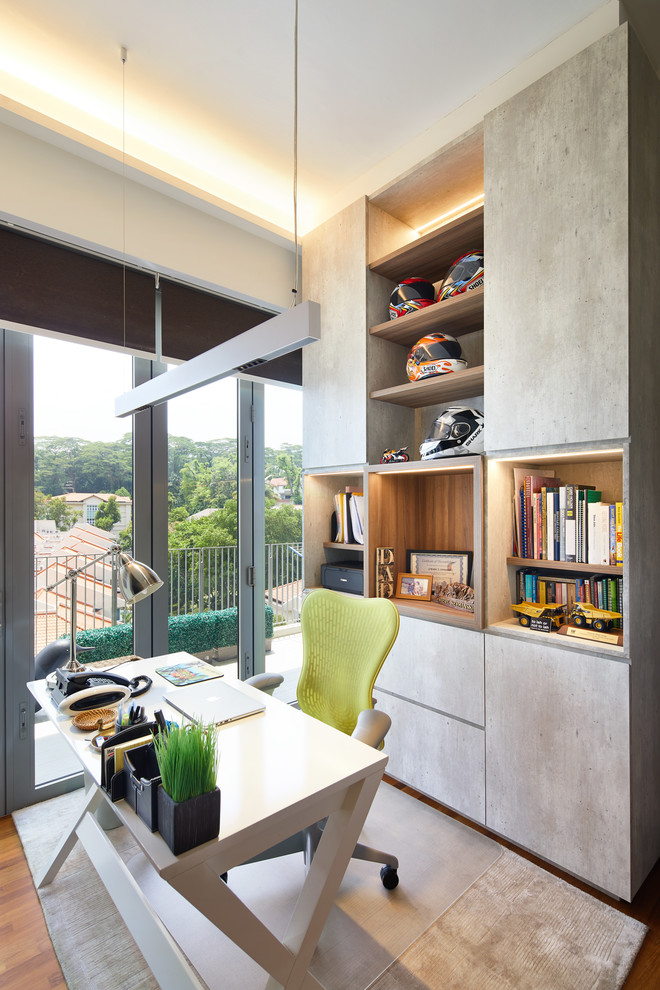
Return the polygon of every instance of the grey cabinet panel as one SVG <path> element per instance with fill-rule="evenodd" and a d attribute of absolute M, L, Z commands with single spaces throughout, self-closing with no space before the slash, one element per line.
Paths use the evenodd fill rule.
<path fill-rule="evenodd" d="M 486 448 L 502 449 L 620 437 L 628 433 L 628 200 L 627 27 L 623 25 L 487 115 L 485 123 L 485 362 Z"/>
<path fill-rule="evenodd" d="M 402 616 L 399 636 L 378 677 L 377 687 L 410 700 L 470 722 L 480 726 L 484 726 L 484 633 L 461 629 L 423 620 Z"/>
<path fill-rule="evenodd" d="M 484 771 L 484 730 L 475 727 L 398 698 L 376 692 L 378 708 L 388 713 L 392 719 L 392 726 L 386 740 L 385 749 L 389 757 L 387 773 L 483 825 L 485 802 Z"/>
<path fill-rule="evenodd" d="M 627 664 L 501 637 L 486 636 L 486 776 L 487 786 L 486 825 L 600 888 L 630 900 L 630 841 L 629 734 L 628 706 L 629 670 Z"/>

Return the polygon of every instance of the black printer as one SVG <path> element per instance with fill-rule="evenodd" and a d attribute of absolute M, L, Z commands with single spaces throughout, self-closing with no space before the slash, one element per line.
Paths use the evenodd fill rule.
<path fill-rule="evenodd" d="M 364 577 L 363 564 L 350 560 L 323 564 L 321 568 L 321 585 L 327 589 L 362 595 L 364 588 Z"/>

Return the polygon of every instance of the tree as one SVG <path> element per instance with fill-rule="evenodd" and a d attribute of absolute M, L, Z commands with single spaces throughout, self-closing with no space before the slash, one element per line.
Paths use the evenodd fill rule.
<path fill-rule="evenodd" d="M 301 479 L 302 470 L 300 465 L 296 464 L 290 453 L 278 454 L 277 461 L 278 470 L 281 471 L 287 482 L 287 485 L 291 492 L 292 500 L 295 504 L 302 504 Z"/>
<path fill-rule="evenodd" d="M 99 528 L 107 531 L 111 530 L 114 524 L 119 521 L 121 514 L 115 495 L 110 495 L 106 503 L 98 508 L 94 521 L 94 525 Z"/>
<path fill-rule="evenodd" d="M 62 498 L 53 498 L 37 490 L 34 496 L 34 519 L 50 519 L 54 521 L 59 531 L 67 531 L 73 527 L 82 514 L 79 510 L 70 509 Z"/>

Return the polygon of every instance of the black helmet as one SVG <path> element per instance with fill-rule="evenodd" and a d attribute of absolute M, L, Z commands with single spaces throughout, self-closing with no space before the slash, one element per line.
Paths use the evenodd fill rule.
<path fill-rule="evenodd" d="M 435 286 L 425 279 L 417 277 L 410 277 L 403 280 L 393 291 L 390 298 L 389 311 L 390 319 L 395 319 L 406 314 L 428 306 L 434 304 L 436 300 Z"/>
<path fill-rule="evenodd" d="M 429 434 L 420 446 L 421 459 L 431 459 L 447 456 L 481 453 L 484 449 L 483 438 L 484 422 L 483 413 L 470 407 L 454 406 L 445 410 L 434 420 Z"/>

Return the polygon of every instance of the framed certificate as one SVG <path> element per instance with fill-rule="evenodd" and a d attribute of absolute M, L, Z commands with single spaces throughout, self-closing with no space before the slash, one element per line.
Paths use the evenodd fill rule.
<path fill-rule="evenodd" d="M 472 559 L 472 551 L 446 552 L 414 550 L 407 550 L 407 571 L 414 574 L 430 574 L 433 578 L 433 592 L 437 591 L 440 586 L 457 584 L 470 586 Z"/>

